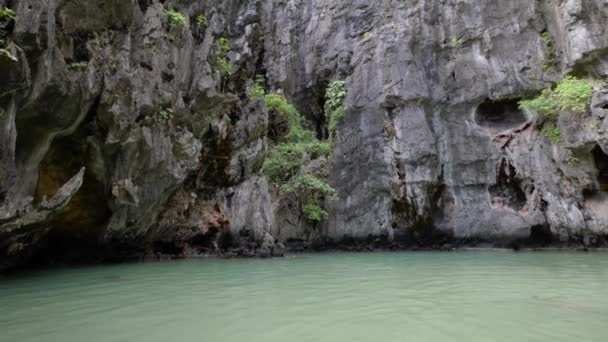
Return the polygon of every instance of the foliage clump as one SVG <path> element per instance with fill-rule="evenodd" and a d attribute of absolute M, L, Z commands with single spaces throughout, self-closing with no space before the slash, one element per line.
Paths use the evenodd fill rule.
<path fill-rule="evenodd" d="M 184 15 L 177 11 L 172 9 L 168 9 L 163 12 L 167 19 L 170 35 L 167 37 L 169 41 L 179 44 L 181 43 L 181 32 L 183 28 L 187 26 L 187 21 Z"/>
<path fill-rule="evenodd" d="M 551 119 L 556 119 L 560 111 L 569 111 L 581 113 L 586 112 L 591 100 L 593 92 L 593 82 L 589 80 L 574 78 L 576 77 L 568 76 L 560 81 L 555 88 L 547 88 L 536 98 L 528 100 L 523 100 L 519 102 L 520 108 L 533 110 L 543 117 Z"/>
<path fill-rule="evenodd" d="M 88 63 L 86 62 L 74 62 L 76 63 L 72 63 L 68 66 L 70 70 L 80 72 L 81 72 L 87 69 Z"/>
<path fill-rule="evenodd" d="M 216 67 L 222 77 L 227 77 L 233 74 L 233 66 L 228 57 L 228 53 L 230 52 L 230 44 L 228 39 L 224 36 L 219 38 L 215 53 Z"/>
<path fill-rule="evenodd" d="M 570 76 L 563 78 L 554 88 L 548 88 L 542 91 L 540 95 L 532 99 L 519 101 L 519 105 L 521 109 L 527 109 L 536 111 L 542 117 L 547 121 L 549 125 L 555 125 L 561 111 L 569 111 L 577 113 L 585 113 L 590 105 L 593 92 L 594 81 L 584 79 L 580 79 Z M 543 128 L 542 135 L 548 138 L 553 142 L 559 142 L 561 134 L 556 126 L 551 128 Z"/>
<path fill-rule="evenodd" d="M 195 22 L 197 30 L 200 30 L 207 22 L 207 18 L 204 14 L 200 14 L 196 17 Z"/>
<path fill-rule="evenodd" d="M 170 120 L 173 118 L 174 112 L 172 108 L 161 108 L 161 109 L 158 113 L 158 115 L 160 119 L 169 121 Z"/>
<path fill-rule="evenodd" d="M 168 20 L 168 24 L 171 29 L 177 29 L 185 27 L 187 23 L 185 18 L 184 15 L 177 11 L 172 9 L 164 10 L 164 14 Z"/>
<path fill-rule="evenodd" d="M 8 22 L 12 20 L 16 20 L 16 13 L 14 10 L 5 7 L 0 9 L 0 23 L 4 22 Z"/>
<path fill-rule="evenodd" d="M 543 42 L 545 49 L 547 53 L 547 57 L 543 65 L 544 71 L 549 72 L 555 72 L 555 68 L 557 55 L 556 52 L 553 39 L 549 32 L 545 32 L 541 34 L 541 38 Z"/>
<path fill-rule="evenodd" d="M 320 222 L 324 220 L 329 216 L 326 210 L 319 206 L 314 204 L 309 204 L 304 207 L 303 211 L 305 216 L 306 217 L 311 221 L 316 222 Z"/>
<path fill-rule="evenodd" d="M 6 30 L 10 30 L 9 25 L 16 20 L 16 12 L 11 9 L 3 6 L 0 10 L 0 37 L 6 36 L 10 33 Z M 13 62 L 17 62 L 18 60 L 11 52 L 9 48 L 10 42 L 8 40 L 0 39 L 0 58 L 6 58 Z"/>
<path fill-rule="evenodd" d="M 265 97 L 264 83 L 264 79 L 263 76 L 257 76 L 255 80 L 248 86 L 247 90 L 247 94 L 250 100 L 260 99 Z"/>
<path fill-rule="evenodd" d="M 0 58 L 6 58 L 13 62 L 18 62 L 18 61 L 17 57 L 14 56 L 9 49 L 8 45 L 5 40 L 0 39 Z"/>
<path fill-rule="evenodd" d="M 541 131 L 541 135 L 552 142 L 552 143 L 557 144 L 561 141 L 561 132 L 559 128 L 554 126 L 553 127 L 554 123 L 553 124 L 545 125 Z"/>
<path fill-rule="evenodd" d="M 331 137 L 333 138 L 336 134 L 337 124 L 344 118 L 345 114 L 346 82 L 339 80 L 331 83 L 326 92 L 325 113 L 328 124 L 328 129 Z"/>
<path fill-rule="evenodd" d="M 293 105 L 288 102 L 281 94 L 267 94 L 265 98 L 267 108 L 278 113 L 289 126 L 288 133 L 279 144 L 275 146 L 266 160 L 263 167 L 263 172 L 272 184 L 282 192 L 294 195 L 298 200 L 298 204 L 306 219 L 314 223 L 324 220 L 328 216 L 324 206 L 333 196 L 335 191 L 322 176 L 303 172 L 302 166 L 309 161 L 322 157 L 329 157 L 332 148 L 328 142 L 316 139 L 314 133 L 303 128 L 300 115 Z"/>

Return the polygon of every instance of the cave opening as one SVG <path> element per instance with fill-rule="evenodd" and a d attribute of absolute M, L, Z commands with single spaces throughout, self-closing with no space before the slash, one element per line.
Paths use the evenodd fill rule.
<path fill-rule="evenodd" d="M 598 171 L 597 178 L 599 185 L 599 190 L 603 192 L 608 192 L 608 156 L 602 149 L 599 145 L 597 145 L 592 151 L 594 161 L 596 167 Z"/>
<path fill-rule="evenodd" d="M 328 124 L 325 113 L 326 94 L 329 83 L 327 80 L 323 79 L 317 82 L 312 86 L 304 90 L 301 95 L 296 98 L 294 102 L 298 110 L 306 122 L 303 123 L 305 127 L 315 132 L 318 139 L 323 141 L 329 137 Z"/>
<path fill-rule="evenodd" d="M 90 33 L 80 32 L 77 32 L 70 34 L 73 46 L 71 58 L 66 58 L 66 63 L 70 64 L 77 63 L 88 63 L 91 58 L 87 45 L 88 41 L 93 37 Z"/>
<path fill-rule="evenodd" d="M 526 122 L 527 118 L 523 111 L 519 108 L 518 99 L 508 99 L 506 100 L 498 100 L 500 101 L 487 100 L 480 105 L 477 110 L 475 116 L 475 122 L 480 126 L 495 131 L 502 131 L 517 127 Z"/>
<path fill-rule="evenodd" d="M 153 250 L 155 255 L 172 256 L 179 256 L 183 254 L 183 247 L 179 246 L 174 242 L 160 241 L 155 241 L 153 244 Z"/>
<path fill-rule="evenodd" d="M 35 202 L 39 202 L 45 197 L 51 196 L 83 167 L 86 167 L 82 185 L 65 208 L 54 217 L 48 224 L 52 228 L 41 245 L 44 252 L 39 254 L 44 258 L 46 256 L 48 262 L 65 261 L 71 260 L 78 261 L 95 260 L 102 254 L 98 244 L 99 236 L 111 215 L 111 211 L 106 200 L 108 196 L 108 190 L 100 174 L 103 164 L 95 152 L 96 148 L 92 145 L 96 138 L 95 116 L 98 105 L 98 98 L 91 108 L 83 122 L 72 134 L 55 138 L 48 149 L 38 167 L 38 176 L 34 196 Z"/>
<path fill-rule="evenodd" d="M 531 227 L 529 241 L 532 245 L 536 245 L 543 246 L 550 244 L 553 240 L 553 235 L 550 226 L 546 224 L 539 225 L 535 225 Z"/>
<path fill-rule="evenodd" d="M 517 177 L 517 171 L 509 162 L 504 159 L 503 158 L 497 168 L 497 175 L 496 184 L 489 187 L 492 202 L 493 206 L 510 208 L 517 211 L 521 210 L 525 207 L 527 200 L 526 194 L 522 188 L 522 183 Z"/>

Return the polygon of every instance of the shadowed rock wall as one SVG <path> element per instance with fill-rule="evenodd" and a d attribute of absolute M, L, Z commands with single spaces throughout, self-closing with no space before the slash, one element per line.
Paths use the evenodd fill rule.
<path fill-rule="evenodd" d="M 296 249 L 342 242 L 399 247 L 429 247 L 464 243 L 501 245 L 550 243 L 593 246 L 605 244 L 608 231 L 608 142 L 605 135 L 608 89 L 598 83 L 589 112 L 583 115 L 565 112 L 560 115 L 561 144 L 552 143 L 539 134 L 537 114 L 519 109 L 516 103 L 559 81 L 567 73 L 604 80 L 608 71 L 607 6 L 600 0 L 529 1 L 414 0 L 410 1 L 293 1 L 0 0 L 0 5 L 16 10 L 16 20 L 6 20 L 0 28 L 5 53 L 0 55 L 0 267 L 9 267 L 29 260 L 50 259 L 74 261 L 213 254 L 280 254 L 284 243 Z M 282 91 L 306 118 L 306 125 L 324 137 L 327 125 L 323 111 L 325 89 L 333 79 L 347 80 L 346 117 L 339 124 L 327 173 L 338 194 L 325 223 L 310 225 L 259 172 L 269 148 L 268 113 L 263 100 L 248 98 L 246 89 L 257 75 L 264 75 L 268 91 Z M 220 74 L 217 55 L 221 38 L 228 40 L 231 75 Z M 174 9 L 183 14 L 186 24 L 172 26 L 165 10 Z"/>

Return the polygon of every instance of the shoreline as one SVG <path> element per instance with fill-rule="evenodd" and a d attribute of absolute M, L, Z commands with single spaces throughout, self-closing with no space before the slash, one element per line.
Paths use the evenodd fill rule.
<path fill-rule="evenodd" d="M 343 248 L 309 249 L 301 251 L 287 250 L 280 256 L 239 255 L 214 253 L 184 256 L 167 255 L 149 256 L 128 257 L 120 260 L 106 260 L 74 262 L 59 261 L 47 264 L 36 264 L 13 268 L 0 272 L 0 279 L 4 279 L 25 274 L 34 274 L 39 272 L 82 267 L 109 266 L 109 265 L 158 263 L 170 261 L 211 259 L 218 260 L 248 260 L 257 259 L 261 260 L 280 259 L 307 255 L 330 254 L 363 254 L 386 253 L 423 253 L 427 252 L 440 253 L 467 253 L 471 252 L 490 253 L 510 253 L 514 254 L 523 253 L 551 253 L 608 254 L 608 247 L 587 247 L 575 246 L 527 247 L 517 248 L 494 247 L 482 247 L 462 246 L 464 247 L 446 248 L 383 248 L 365 249 Z"/>

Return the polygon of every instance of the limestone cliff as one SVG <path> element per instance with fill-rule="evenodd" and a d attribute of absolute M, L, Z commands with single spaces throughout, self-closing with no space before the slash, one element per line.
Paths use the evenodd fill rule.
<path fill-rule="evenodd" d="M 0 19 L 0 269 L 31 260 L 103 260 L 135 257 L 192 256 L 217 253 L 269 255 L 282 253 L 283 244 L 297 248 L 359 242 L 395 247 L 432 247 L 463 244 L 565 244 L 591 246 L 606 244 L 608 233 L 608 88 L 602 84 L 608 72 L 608 6 L 601 0 L 440 0 L 333 1 L 325 0 L 164 0 L 0 0 L 5 15 Z M 331 158 L 322 164 L 337 197 L 328 204 L 329 217 L 321 223 L 311 224 L 260 172 L 272 145 L 271 118 L 263 99 L 248 97 L 247 90 L 258 76 L 263 77 L 266 91 L 282 93 L 294 104 L 320 138 L 327 137 L 327 121 L 324 114 L 325 92 L 332 80 L 346 80 L 346 116 L 338 122 Z M 595 80 L 592 104 L 582 113 L 562 110 L 556 123 L 561 139 L 553 141 L 540 133 L 543 123 L 536 111 L 519 109 L 518 102 L 554 85 L 567 74 Z"/>

